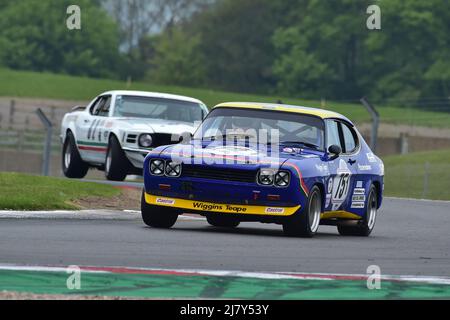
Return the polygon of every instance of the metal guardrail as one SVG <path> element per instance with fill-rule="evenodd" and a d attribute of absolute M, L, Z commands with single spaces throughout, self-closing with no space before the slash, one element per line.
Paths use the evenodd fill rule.
<path fill-rule="evenodd" d="M 36 115 L 36 110 L 38 106 L 52 123 L 55 129 L 59 128 L 62 119 L 65 114 L 70 111 L 70 107 L 65 106 L 63 107 L 56 107 L 51 105 L 43 106 L 38 105 L 34 106 L 27 102 L 21 101 L 0 99 L 0 129 L 21 130 L 38 130 L 43 127 L 40 119 Z"/>
<path fill-rule="evenodd" d="M 37 129 L 35 123 L 32 127 L 30 124 L 30 118 L 33 114 L 26 113 L 26 121 L 19 124 L 21 125 L 15 123 L 17 116 L 15 109 L 14 102 L 12 102 L 10 108 L 10 115 L 8 128 L 0 128 L 0 148 L 3 149 L 23 151 L 31 151 L 42 152 L 42 166 L 41 171 L 42 175 L 47 176 L 49 175 L 50 163 L 52 151 L 58 150 L 59 142 L 58 136 L 54 135 L 54 126 L 50 120 L 41 108 L 34 109 L 34 122 L 39 119 L 41 123 L 40 128 L 44 125 L 45 131 Z M 19 128 L 12 128 L 19 125 Z M 52 148 L 53 144 L 57 148 Z"/>
<path fill-rule="evenodd" d="M 41 151 L 44 145 L 44 140 L 46 136 L 45 132 L 36 130 L 30 131 L 6 130 L 0 130 L 0 148 L 6 149 L 21 150 L 37 151 Z M 54 152 L 59 151 L 59 137 L 56 132 L 53 132 L 52 137 L 52 146 L 51 150 Z"/>

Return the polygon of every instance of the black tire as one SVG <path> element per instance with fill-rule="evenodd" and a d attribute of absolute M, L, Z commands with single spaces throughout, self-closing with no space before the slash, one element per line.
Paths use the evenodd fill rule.
<path fill-rule="evenodd" d="M 378 199 L 377 190 L 373 184 L 370 189 L 368 197 L 366 203 L 366 213 L 363 219 L 359 221 L 357 225 L 353 226 L 338 225 L 337 228 L 340 235 L 347 236 L 361 236 L 366 237 L 370 235 L 373 230 L 375 225 L 377 209 L 378 205 Z M 374 209 L 376 211 L 370 211 Z"/>
<path fill-rule="evenodd" d="M 235 228 L 240 225 L 240 221 L 235 217 L 226 216 L 214 214 L 209 214 L 205 217 L 207 218 L 207 222 L 211 225 L 217 227 Z"/>
<path fill-rule="evenodd" d="M 172 227 L 176 222 L 179 214 L 179 210 L 172 208 L 161 206 L 157 206 L 148 204 L 145 200 L 145 195 L 143 190 L 141 200 L 141 210 L 142 218 L 145 224 L 151 227 L 156 228 L 165 228 L 167 229 Z"/>
<path fill-rule="evenodd" d="M 76 178 L 80 179 L 85 177 L 89 169 L 89 165 L 81 159 L 74 137 L 72 132 L 68 131 L 66 138 L 63 145 L 62 152 L 62 169 L 65 176 L 69 178 Z"/>
<path fill-rule="evenodd" d="M 105 160 L 105 176 L 108 180 L 117 181 L 124 181 L 128 173 L 131 168 L 131 164 L 121 147 L 116 137 L 112 135 L 109 140 L 108 148 Z"/>
<path fill-rule="evenodd" d="M 320 189 L 315 185 L 311 190 L 308 199 L 308 205 L 305 209 L 295 213 L 293 216 L 287 218 L 287 220 L 283 224 L 283 229 L 284 233 L 288 236 L 301 237 L 309 238 L 314 236 L 317 232 L 320 221 L 320 213 L 322 213 L 322 201 L 323 203 L 322 195 Z"/>

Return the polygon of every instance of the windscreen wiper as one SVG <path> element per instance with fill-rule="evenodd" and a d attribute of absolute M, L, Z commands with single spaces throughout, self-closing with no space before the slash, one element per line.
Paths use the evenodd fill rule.
<path fill-rule="evenodd" d="M 318 145 L 306 142 L 298 141 L 283 141 L 278 144 L 283 145 L 299 145 L 299 144 L 304 146 L 308 148 L 319 150 L 321 148 Z"/>
<path fill-rule="evenodd" d="M 202 137 L 202 140 L 211 140 L 222 139 L 222 140 L 227 138 L 228 137 L 242 137 L 240 138 L 255 137 L 250 135 L 242 133 L 236 133 L 234 134 L 226 134 L 219 136 L 221 135 L 216 136 Z"/>

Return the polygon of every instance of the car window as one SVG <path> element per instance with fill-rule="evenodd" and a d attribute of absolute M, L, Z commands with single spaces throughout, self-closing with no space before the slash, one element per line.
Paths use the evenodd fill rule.
<path fill-rule="evenodd" d="M 91 107 L 90 109 L 90 113 L 93 115 L 98 115 L 105 101 L 104 97 L 99 97 L 94 103 Z"/>
<path fill-rule="evenodd" d="M 272 119 L 261 123 L 261 128 L 268 131 L 273 130 L 279 130 L 280 141 L 300 141 L 314 144 L 318 146 L 323 146 L 323 129 L 311 125 L 306 123 L 278 120 L 272 120 Z"/>
<path fill-rule="evenodd" d="M 244 137 L 253 137 L 261 143 L 281 143 L 290 144 L 301 143 L 311 145 L 308 147 L 319 150 L 323 150 L 324 146 L 324 121 L 320 118 L 308 115 L 276 111 L 247 109 L 220 107 L 211 111 L 195 134 L 195 139 L 208 140 L 215 140 L 220 137 L 224 139 L 228 137 L 232 137 L 236 139 Z"/>
<path fill-rule="evenodd" d="M 332 145 L 336 145 L 340 146 L 343 151 L 343 147 L 340 140 L 338 122 L 337 122 L 333 120 L 328 120 L 326 121 L 327 139 L 327 149 Z"/>
<path fill-rule="evenodd" d="M 111 103 L 111 96 L 108 96 L 103 99 L 104 102 L 101 105 L 101 109 L 99 108 L 98 116 L 103 116 L 105 117 L 109 115 L 109 111 Z"/>
<path fill-rule="evenodd" d="M 342 130 L 344 139 L 344 142 L 345 148 L 343 149 L 345 153 L 349 153 L 353 152 L 356 148 L 357 146 L 357 142 L 355 138 L 356 136 L 355 132 L 351 129 L 350 130 L 349 126 L 344 123 L 341 123 Z"/>
<path fill-rule="evenodd" d="M 158 119 L 193 123 L 202 120 L 202 108 L 199 103 L 173 99 L 153 97 L 118 95 L 115 100 L 114 117 L 128 117 Z"/>

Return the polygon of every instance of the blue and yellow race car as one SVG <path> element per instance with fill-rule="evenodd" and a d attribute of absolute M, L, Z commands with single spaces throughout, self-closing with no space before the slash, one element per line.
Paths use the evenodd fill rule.
<path fill-rule="evenodd" d="M 338 113 L 321 109 L 273 104 L 233 102 L 220 104 L 213 108 L 193 136 L 185 138 L 180 144 L 158 147 L 146 156 L 144 164 L 144 177 L 145 185 L 142 196 L 141 209 L 144 222 L 151 227 L 162 228 L 172 228 L 180 213 L 193 213 L 205 216 L 209 224 L 219 227 L 237 227 L 242 221 L 253 221 L 281 224 L 286 235 L 310 237 L 317 233 L 320 224 L 337 226 L 340 235 L 368 236 L 374 228 L 377 212 L 381 205 L 384 186 L 384 164 L 370 149 L 351 121 Z"/>

